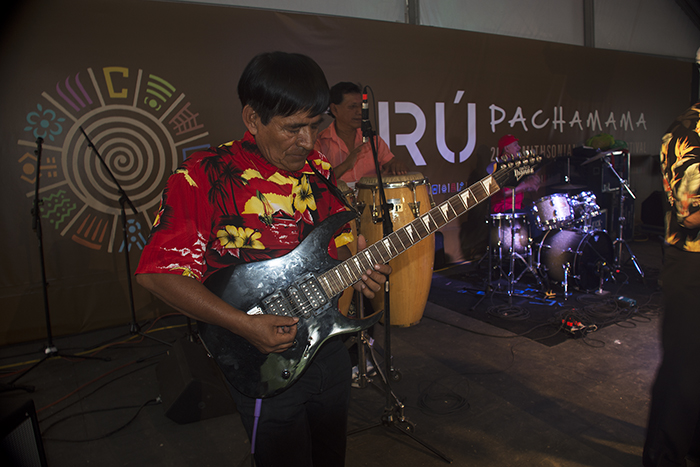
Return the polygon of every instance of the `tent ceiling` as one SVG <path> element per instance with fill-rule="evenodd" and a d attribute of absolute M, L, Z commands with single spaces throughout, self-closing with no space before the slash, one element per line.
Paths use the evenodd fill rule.
<path fill-rule="evenodd" d="M 679 6 L 689 17 L 695 26 L 700 30 L 700 3 L 696 0 L 676 0 L 676 2 Z"/>

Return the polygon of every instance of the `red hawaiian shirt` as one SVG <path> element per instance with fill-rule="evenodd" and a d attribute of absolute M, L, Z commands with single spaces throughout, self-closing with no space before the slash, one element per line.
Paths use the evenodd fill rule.
<path fill-rule="evenodd" d="M 247 132 L 243 139 L 193 154 L 169 177 L 148 243 L 144 249 L 136 273 L 166 273 L 187 275 L 202 281 L 221 268 L 243 263 L 260 261 L 285 255 L 296 247 L 316 225 L 331 215 L 345 210 L 345 206 L 330 192 L 328 186 L 310 169 L 310 163 L 325 177 L 335 183 L 330 164 L 324 156 L 315 151 L 311 152 L 303 169 L 297 172 L 287 172 L 272 165 L 261 155 L 251 134 Z M 336 248 L 354 240 L 347 225 L 329 246 L 329 253 L 336 258 Z"/>

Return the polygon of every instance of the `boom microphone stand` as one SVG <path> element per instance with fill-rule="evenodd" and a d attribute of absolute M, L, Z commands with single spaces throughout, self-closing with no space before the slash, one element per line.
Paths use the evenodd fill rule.
<path fill-rule="evenodd" d="M 384 289 L 384 311 L 385 331 L 384 354 L 384 370 L 377 367 L 385 386 L 386 401 L 381 424 L 395 429 L 407 435 L 420 444 L 439 456 L 450 464 L 452 460 L 414 435 L 415 425 L 407 419 L 404 413 L 405 406 L 394 393 L 391 387 L 390 380 L 399 381 L 400 373 L 393 366 L 391 348 L 390 282 L 388 277 Z M 372 129 L 368 114 L 367 85 L 363 91 L 362 116 L 362 124 L 363 142 L 369 140 L 371 147 L 377 176 L 378 190 L 380 194 L 380 199 L 383 227 L 383 237 L 390 235 L 393 231 L 389 205 L 386 199 L 376 145 L 376 135 Z M 363 352 L 359 352 L 359 347 L 364 343 L 360 341 L 358 345 L 358 355 L 364 356 Z M 347 434 L 351 434 L 371 428 L 367 427 Z M 364 360 L 359 360 L 358 367 L 360 363 L 364 365 Z"/>
<path fill-rule="evenodd" d="M 618 236 L 613 243 L 616 252 L 615 259 L 615 266 L 618 270 L 622 265 L 623 246 L 625 247 L 637 271 L 644 281 L 644 273 L 636 258 L 627 242 L 624 240 L 623 233 L 626 219 L 624 214 L 625 190 L 634 200 L 636 197 L 630 188 L 627 180 L 623 179 L 615 169 L 610 161 L 610 154 L 616 154 L 614 153 L 605 153 L 603 160 L 619 182 L 619 206 L 618 229 Z"/>
<path fill-rule="evenodd" d="M 37 148 L 34 153 L 37 157 L 37 163 L 35 185 L 35 194 L 31 211 L 32 217 L 32 229 L 36 233 L 38 240 L 43 298 L 43 302 L 45 318 L 47 339 L 47 344 L 44 350 L 44 357 L 26 370 L 22 372 L 9 383 L 0 386 L 0 391 L 7 391 L 18 389 L 30 392 L 34 391 L 34 386 L 28 386 L 24 385 L 20 386 L 14 385 L 17 381 L 49 358 L 62 356 L 85 359 L 94 359 L 98 360 L 109 361 L 109 358 L 94 357 L 90 356 L 68 355 L 63 354 L 58 350 L 53 341 L 51 320 L 49 307 L 48 292 L 48 285 L 46 275 L 42 228 L 40 216 L 40 205 L 44 202 L 39 197 L 40 186 L 41 164 L 43 138 L 40 137 L 36 139 Z"/>
<path fill-rule="evenodd" d="M 134 205 L 125 192 L 97 149 L 92 142 L 81 125 L 79 128 L 83 134 L 89 146 L 98 158 L 106 172 L 107 172 L 116 186 L 120 196 L 119 200 L 121 212 L 121 220 L 124 243 L 124 252 L 126 267 L 127 283 L 128 293 L 131 315 L 131 319 L 129 331 L 131 335 L 139 335 L 153 340 L 166 345 L 171 346 L 171 344 L 151 336 L 149 336 L 142 332 L 140 327 L 136 320 L 133 290 L 132 284 L 129 251 L 129 245 L 125 203 L 129 205 L 134 215 L 138 214 Z"/>

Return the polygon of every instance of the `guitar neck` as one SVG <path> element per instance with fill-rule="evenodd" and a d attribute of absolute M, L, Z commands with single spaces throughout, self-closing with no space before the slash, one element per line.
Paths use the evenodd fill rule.
<path fill-rule="evenodd" d="M 431 235 L 442 227 L 482 202 L 501 189 L 521 164 L 511 163 L 462 191 L 375 243 L 333 268 L 320 275 L 318 279 L 323 289 L 329 297 L 334 297 L 360 280 L 367 270 L 372 270 L 375 264 L 383 264 L 398 256 L 412 246 Z"/>

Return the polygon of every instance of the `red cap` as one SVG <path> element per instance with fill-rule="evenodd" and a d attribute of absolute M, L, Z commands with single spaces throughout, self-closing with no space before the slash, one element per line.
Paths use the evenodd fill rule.
<path fill-rule="evenodd" d="M 511 144 L 518 141 L 518 139 L 513 136 L 514 135 L 508 134 L 500 138 L 498 142 L 499 152 L 502 152 L 504 148 L 510 144 Z"/>

